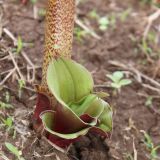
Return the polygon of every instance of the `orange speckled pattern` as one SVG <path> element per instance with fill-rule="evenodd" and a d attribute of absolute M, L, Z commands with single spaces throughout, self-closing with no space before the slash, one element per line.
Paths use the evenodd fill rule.
<path fill-rule="evenodd" d="M 72 45 L 73 37 L 74 22 L 75 4 L 75 0 L 48 0 L 48 5 L 46 17 L 45 32 L 45 49 L 43 65 L 43 72 L 41 85 L 35 87 L 38 93 L 42 93 L 49 98 L 50 101 L 53 108 L 57 104 L 56 100 L 54 96 L 49 90 L 47 85 L 46 76 L 47 71 L 49 63 L 53 58 L 62 57 L 62 56 L 70 58 L 71 56 Z"/>
<path fill-rule="evenodd" d="M 72 46 L 73 36 L 74 21 L 75 5 L 75 0 L 48 0 L 48 5 L 46 18 L 46 22 L 45 41 L 45 49 L 43 67 L 43 71 L 42 84 L 45 85 L 46 85 L 46 73 L 49 63 L 52 58 L 64 56 L 65 57 L 70 57 L 71 55 Z"/>

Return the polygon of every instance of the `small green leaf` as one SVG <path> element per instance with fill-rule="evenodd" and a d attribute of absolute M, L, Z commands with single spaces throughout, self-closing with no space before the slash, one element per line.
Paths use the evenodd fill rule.
<path fill-rule="evenodd" d="M 99 28 L 103 31 L 107 29 L 109 25 L 109 23 L 110 23 L 108 18 L 106 17 L 101 17 L 99 20 L 99 26 L 100 24 Z"/>
<path fill-rule="evenodd" d="M 6 109 L 13 108 L 13 107 L 11 104 L 5 103 L 1 101 L 0 102 L 0 108 L 4 109 L 8 108 Z"/>
<path fill-rule="evenodd" d="M 49 64 L 49 65 L 47 73 L 47 83 L 49 88 L 54 95 L 61 104 L 67 104 L 72 102 L 76 102 L 80 101 L 83 97 L 87 96 L 93 89 L 93 80 L 91 75 L 84 67 L 77 63 L 69 59 L 63 58 L 58 58 L 60 59 L 54 60 Z"/>
<path fill-rule="evenodd" d="M 96 10 L 94 8 L 93 10 L 89 12 L 89 16 L 92 18 L 97 19 L 99 18 L 99 16 Z"/>
<path fill-rule="evenodd" d="M 157 150 L 160 149 L 160 145 L 158 146 L 157 146 L 151 150 L 151 154 L 152 158 L 156 159 L 157 157 L 158 159 Z"/>
<path fill-rule="evenodd" d="M 104 98 L 109 97 L 109 94 L 105 92 L 95 92 L 96 95 L 100 98 Z"/>
<path fill-rule="evenodd" d="M 122 79 L 121 81 L 120 79 L 119 85 L 121 86 L 125 86 L 131 84 L 133 82 L 129 79 Z"/>
<path fill-rule="evenodd" d="M 117 83 L 124 77 L 124 75 L 122 71 L 116 71 L 111 75 L 112 74 L 105 75 L 114 82 Z"/>
<path fill-rule="evenodd" d="M 121 80 L 124 76 L 124 73 L 121 71 L 117 71 L 113 73 L 114 81 L 117 82 Z"/>
<path fill-rule="evenodd" d="M 33 4 L 37 3 L 37 0 L 31 0 L 29 1 Z"/>
<path fill-rule="evenodd" d="M 145 131 L 141 131 L 144 135 L 144 139 L 145 137 L 144 142 L 145 143 L 148 149 L 152 150 L 154 147 L 152 140 L 149 134 L 148 135 Z"/>
<path fill-rule="evenodd" d="M 18 150 L 18 148 L 14 146 L 10 143 L 6 142 L 5 145 L 10 152 L 20 159 L 20 157 L 22 154 L 22 152 Z"/>
<path fill-rule="evenodd" d="M 40 17 L 41 15 L 41 17 L 46 15 L 46 10 L 42 8 L 40 9 L 39 9 L 38 14 Z"/>
<path fill-rule="evenodd" d="M 150 107 L 152 105 L 153 101 L 153 97 L 152 96 L 148 96 L 145 103 L 145 106 Z"/>
<path fill-rule="evenodd" d="M 120 83 L 111 83 L 111 87 L 115 88 L 116 89 L 120 89 L 122 87 L 118 84 Z"/>
<path fill-rule="evenodd" d="M 127 18 L 131 12 L 131 8 L 128 8 L 128 9 L 122 12 L 120 18 L 123 23 Z"/>
<path fill-rule="evenodd" d="M 113 112 L 110 106 L 109 105 L 109 104 L 102 100 L 103 101 L 104 109 L 102 113 L 99 118 L 100 123 L 99 121 L 99 127 L 105 132 L 111 132 L 112 130 L 112 125 L 113 121 L 112 123 L 113 119 L 112 121 Z"/>
<path fill-rule="evenodd" d="M 19 36 L 18 35 L 17 44 L 17 48 L 16 52 L 19 53 L 20 53 L 23 47 L 23 42 L 21 37 Z"/>
<path fill-rule="evenodd" d="M 12 127 L 13 123 L 12 117 L 8 117 L 6 121 L 6 125 L 10 128 Z"/>
<path fill-rule="evenodd" d="M 133 82 L 129 79 L 123 79 L 124 75 L 125 74 L 121 71 L 116 71 L 111 75 L 112 74 L 106 75 L 109 79 L 113 80 L 112 81 L 111 86 L 112 87 L 116 89 L 120 89 L 123 85 L 124 86 L 128 85 Z"/>

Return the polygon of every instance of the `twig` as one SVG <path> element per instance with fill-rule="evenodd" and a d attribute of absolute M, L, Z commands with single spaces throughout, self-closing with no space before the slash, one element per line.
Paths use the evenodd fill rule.
<path fill-rule="evenodd" d="M 10 56 L 8 55 L 0 59 L 0 61 L 5 61 L 3 60 L 9 59 Z"/>
<path fill-rule="evenodd" d="M 120 67 L 126 70 L 128 70 L 135 74 L 136 74 L 137 78 L 137 81 L 142 84 L 143 87 L 150 89 L 159 93 L 160 93 L 160 83 L 159 83 L 153 79 L 142 73 L 138 70 L 132 66 L 130 65 L 122 64 L 121 62 L 115 61 L 109 61 L 110 64 L 116 66 Z M 151 86 L 148 84 L 144 84 L 142 79 L 144 79 L 151 83 L 153 85 L 155 86 Z"/>
<path fill-rule="evenodd" d="M 32 78 L 30 79 L 28 79 L 28 81 L 33 82 L 35 79 L 35 66 L 27 55 L 23 50 L 21 53 L 21 54 L 26 61 L 32 68 L 31 69 L 33 70 L 32 74 Z M 3 29 L 3 30 L 6 34 L 7 35 L 11 38 L 15 46 L 17 45 L 17 41 L 18 41 L 16 38 L 8 29 L 4 28 Z M 28 77 L 30 77 L 29 75 Z"/>
<path fill-rule="evenodd" d="M 32 92 L 36 93 L 36 90 L 33 89 L 29 87 L 23 87 L 23 88 Z"/>
<path fill-rule="evenodd" d="M 8 79 L 15 71 L 16 69 L 15 68 L 11 70 L 4 79 L 0 82 L 0 86 L 2 86 Z"/>
<path fill-rule="evenodd" d="M 20 78 L 23 80 L 25 80 L 25 79 L 18 66 L 11 52 L 12 51 L 8 51 L 9 54 L 11 58 L 16 70 L 17 70 L 18 73 Z"/>
<path fill-rule="evenodd" d="M 138 70 L 132 66 L 123 64 L 121 62 L 115 61 L 109 61 L 110 64 L 120 67 L 124 69 L 129 70 L 136 74 L 139 78 L 138 78 L 140 83 L 142 83 L 142 78 L 143 78 L 148 81 L 152 84 L 159 88 L 160 88 L 160 83 L 159 83 L 153 79 L 142 73 Z"/>
<path fill-rule="evenodd" d="M 2 158 L 4 160 L 9 160 L 1 151 L 0 153 L 0 158 Z"/>
<path fill-rule="evenodd" d="M 95 88 L 110 88 L 112 87 L 107 84 L 103 84 L 101 85 L 94 85 Z"/>
<path fill-rule="evenodd" d="M 144 41 L 146 39 L 149 31 L 152 25 L 153 21 L 155 21 L 160 15 L 160 9 L 157 10 L 157 11 L 152 14 L 148 17 L 148 24 L 144 32 Z"/>
<path fill-rule="evenodd" d="M 35 79 L 35 74 L 36 70 L 35 72 L 35 66 L 29 58 L 23 50 L 21 53 L 22 55 L 28 63 L 29 64 L 31 64 L 29 65 L 33 68 L 31 68 L 33 71 L 32 75 L 32 79 L 29 81 L 33 82 Z M 30 68 L 27 67 L 27 69 L 31 70 L 30 69 Z M 29 80 L 29 79 L 28 78 L 28 80 Z"/>
<path fill-rule="evenodd" d="M 160 90 L 147 84 L 144 84 L 143 82 L 142 86 L 148 89 L 158 92 L 160 95 Z"/>
<path fill-rule="evenodd" d="M 6 71 L 0 73 L 0 75 L 3 75 L 8 73 L 13 69 L 10 69 Z M 35 69 L 40 69 L 42 67 L 40 66 L 35 66 Z M 19 67 L 20 70 L 25 69 L 27 67 Z M 27 68 L 30 69 L 32 69 L 32 68 L 28 66 Z"/>
<path fill-rule="evenodd" d="M 88 33 L 89 33 L 95 38 L 99 40 L 101 39 L 101 37 L 95 33 L 92 29 L 89 28 L 85 25 L 76 17 L 75 21 L 77 25 L 78 25 L 82 28 Z"/>
<path fill-rule="evenodd" d="M 3 11 L 2 7 L 0 5 L 0 38 L 2 35 L 2 23 Z"/>
<path fill-rule="evenodd" d="M 75 23 L 83 29 L 88 33 L 89 33 L 95 38 L 99 40 L 100 38 L 101 40 L 101 37 L 95 33 L 92 29 L 88 28 L 87 26 L 82 23 L 82 21 L 80 21 L 76 16 Z M 80 4 L 81 0 L 76 0 L 76 6 L 78 6 Z"/>
<path fill-rule="evenodd" d="M 134 160 L 137 160 L 137 151 L 135 146 L 134 137 L 133 138 L 133 146 L 134 156 Z"/>
<path fill-rule="evenodd" d="M 38 19 L 38 9 L 35 3 L 33 6 L 33 13 L 34 19 Z"/>
<path fill-rule="evenodd" d="M 3 32 L 7 35 L 8 35 L 9 39 L 10 37 L 14 43 L 15 46 L 17 42 L 17 40 L 13 35 L 7 28 L 3 28 Z"/>
<path fill-rule="evenodd" d="M 6 71 L 0 73 L 0 75 L 3 75 L 11 72 L 13 69 L 10 69 Z"/>

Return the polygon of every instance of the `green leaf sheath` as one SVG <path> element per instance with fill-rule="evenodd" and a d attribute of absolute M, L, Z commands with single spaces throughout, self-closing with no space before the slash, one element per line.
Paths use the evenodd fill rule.
<path fill-rule="evenodd" d="M 57 60 L 53 60 L 50 64 L 48 68 L 47 75 L 47 83 L 49 88 L 54 95 L 60 102 L 60 103 L 64 103 L 68 104 L 73 102 L 77 102 L 92 92 L 93 88 L 93 80 L 91 74 L 82 66 L 72 60 L 65 58 L 60 58 Z"/>
<path fill-rule="evenodd" d="M 51 92 L 55 97 L 59 104 L 56 106 L 54 111 L 46 111 L 41 114 L 42 121 L 44 126 L 47 131 L 53 135 L 57 136 L 64 139 L 73 139 L 86 134 L 90 129 L 94 127 L 105 132 L 110 132 L 112 129 L 112 111 L 109 105 L 95 94 L 93 94 L 93 80 L 91 75 L 89 71 L 87 71 L 84 67 L 72 60 L 65 58 L 59 58 L 51 61 L 48 68 L 47 73 L 47 83 L 48 87 Z M 59 126 L 56 125 L 59 124 Z"/>

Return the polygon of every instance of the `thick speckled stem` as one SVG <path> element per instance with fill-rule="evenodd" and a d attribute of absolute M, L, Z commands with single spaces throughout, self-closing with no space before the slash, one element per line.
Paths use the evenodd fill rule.
<path fill-rule="evenodd" d="M 71 57 L 72 44 L 73 36 L 74 22 L 75 4 L 75 0 L 48 0 L 48 5 L 46 18 L 45 33 L 45 49 L 43 67 L 43 71 L 42 84 L 45 84 L 46 82 L 46 73 L 48 66 L 49 63 L 52 58 L 59 57 Z"/>
<path fill-rule="evenodd" d="M 33 117 L 33 127 L 38 133 L 41 128 L 42 123 L 40 117 L 40 115 L 43 111 L 48 110 L 54 109 L 57 103 L 57 101 L 54 96 L 50 91 L 48 88 L 46 76 L 47 75 L 47 71 L 50 61 L 54 58 L 62 57 L 66 57 L 71 58 L 72 42 L 73 38 L 74 20 L 75 4 L 75 0 L 48 0 L 48 4 L 47 11 L 45 29 L 45 49 L 43 67 L 43 72 L 41 85 L 37 85 L 36 88 L 38 93 L 38 97 L 35 111 Z"/>

